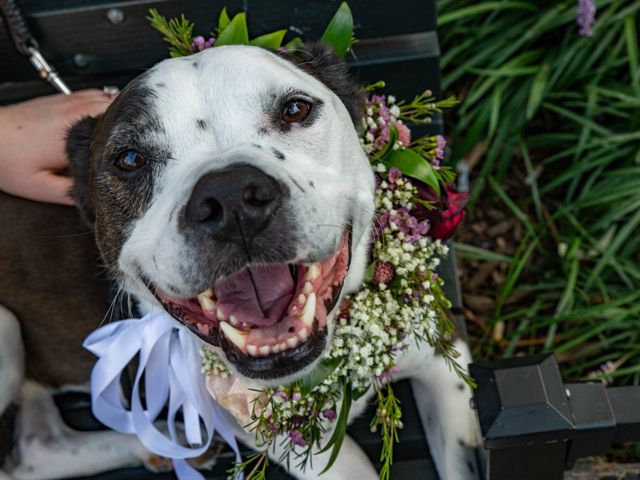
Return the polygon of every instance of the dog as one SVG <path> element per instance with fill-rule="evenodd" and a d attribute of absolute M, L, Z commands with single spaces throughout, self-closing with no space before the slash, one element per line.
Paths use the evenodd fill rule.
<path fill-rule="evenodd" d="M 111 279 L 134 300 L 141 313 L 162 308 L 220 354 L 234 372 L 262 385 L 284 384 L 310 372 L 330 345 L 337 306 L 346 294 L 356 291 L 363 281 L 374 214 L 374 177 L 357 132 L 362 122 L 364 93 L 331 49 L 317 43 L 285 54 L 247 46 L 216 47 L 191 56 L 165 60 L 130 82 L 100 119 L 86 117 L 70 129 L 67 145 L 77 210 L 31 202 L 0 193 L 1 226 L 0 331 L 0 412 L 5 412 L 5 425 L 15 423 L 12 449 L 4 436 L 5 474 L 20 480 L 84 475 L 139 463 L 154 467 L 154 458 L 133 436 L 110 432 L 75 432 L 64 425 L 52 400 L 52 393 L 63 388 L 86 388 L 94 358 L 81 348 L 83 339 L 104 320 Z M 441 480 L 473 480 L 480 479 L 473 448 L 480 443 L 477 422 L 470 405 L 471 391 L 430 347 L 423 345 L 409 349 L 398 361 L 399 378 L 410 378 L 420 416 Z M 355 442 L 347 436 L 334 466 L 322 479 L 378 479 L 373 466 Z M 316 455 L 312 466 L 303 471 L 291 465 L 290 474 L 301 480 L 316 479 L 330 452 Z M 361 414 L 372 391 L 352 405 L 351 419 Z M 457 341 L 461 365 L 471 360 L 465 343 Z M 237 425 L 236 436 L 254 448 L 252 436 Z M 6 420 L 17 406 L 16 422 Z M 281 456 L 277 440 L 273 460 Z"/>

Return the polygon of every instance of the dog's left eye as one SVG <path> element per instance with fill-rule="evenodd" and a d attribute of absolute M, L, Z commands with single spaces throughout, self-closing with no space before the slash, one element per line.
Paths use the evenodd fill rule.
<path fill-rule="evenodd" d="M 146 164 L 146 160 L 144 156 L 139 152 L 135 150 L 131 149 L 127 149 L 120 152 L 117 156 L 114 163 L 115 166 L 120 169 L 127 172 L 135 170 L 142 167 Z"/>
<path fill-rule="evenodd" d="M 284 106 L 281 114 L 281 118 L 284 123 L 290 124 L 304 121 L 308 117 L 311 110 L 311 105 L 305 101 L 299 100 L 294 100 L 289 102 Z"/>

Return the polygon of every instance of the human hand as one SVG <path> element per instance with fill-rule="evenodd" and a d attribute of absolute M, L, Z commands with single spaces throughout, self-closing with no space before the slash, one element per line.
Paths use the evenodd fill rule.
<path fill-rule="evenodd" d="M 69 164 L 65 150 L 65 142 L 67 131 L 75 122 L 85 116 L 97 116 L 104 112 L 114 98 L 100 90 L 92 89 L 75 92 L 70 95 L 58 94 L 42 97 L 0 108 L 0 190 L 15 195 L 39 201 L 71 205 L 75 203 L 69 194 L 72 184 L 72 178 L 63 174 Z"/>

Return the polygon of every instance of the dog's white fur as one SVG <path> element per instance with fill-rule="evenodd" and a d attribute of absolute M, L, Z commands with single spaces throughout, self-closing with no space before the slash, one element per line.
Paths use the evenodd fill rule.
<path fill-rule="evenodd" d="M 182 271 L 195 268 L 177 226 L 176 211 L 185 204 L 194 185 L 202 175 L 231 164 L 237 154 L 251 159 L 253 165 L 288 185 L 300 230 L 310 250 L 335 251 L 349 216 L 353 216 L 354 245 L 351 267 L 343 292 L 355 291 L 361 283 L 366 263 L 369 227 L 373 213 L 373 179 L 368 160 L 361 148 L 348 111 L 337 95 L 314 77 L 269 52 L 249 47 L 224 47 L 203 52 L 195 57 L 168 60 L 151 69 L 145 80 L 150 86 L 160 81 L 181 95 L 159 95 L 153 106 L 164 131 L 149 133 L 147 140 L 169 148 L 173 157 L 155 181 L 150 207 L 133 226 L 119 257 L 119 270 L 124 273 L 125 288 L 151 309 L 157 303 L 139 279 L 140 270 L 166 291 L 192 297 L 197 294 L 181 284 Z M 64 426 L 47 390 L 28 381 L 22 389 L 18 445 L 22 460 L 10 471 L 15 478 L 34 479 L 86 474 L 139 462 L 149 456 L 132 437 L 109 432 L 76 433 Z M 412 348 L 398 363 L 402 378 L 410 378 L 423 425 L 441 480 L 474 480 L 479 478 L 472 448 L 480 442 L 475 415 L 470 406 L 470 390 L 429 347 Z M 253 114 L 267 92 L 291 88 L 299 89 L 323 102 L 322 116 L 311 126 L 286 135 L 263 135 L 257 134 L 265 119 Z M 16 318 L 2 308 L 0 312 L 0 412 L 17 396 L 23 373 L 23 356 Z M 320 478 L 331 480 L 376 479 L 378 474 L 355 442 L 347 437 L 334 467 Z M 316 479 L 329 453 L 314 456 L 313 467 L 303 472 L 292 467 L 291 474 L 302 480 Z M 353 404 L 351 419 L 361 414 L 371 393 Z M 193 127 L 194 118 L 204 119 L 212 128 L 204 132 Z M 461 365 L 471 361 L 466 345 L 459 343 Z M 286 153 L 287 161 L 277 161 L 267 153 L 274 148 Z M 251 445 L 252 438 L 238 426 L 237 435 Z M 300 250 L 292 262 L 304 260 L 309 250 Z M 316 187 L 302 192 L 298 185 L 307 185 L 312 180 Z M 196 57 L 200 67 L 194 70 L 190 64 Z M 176 285 L 181 291 L 171 292 Z"/>

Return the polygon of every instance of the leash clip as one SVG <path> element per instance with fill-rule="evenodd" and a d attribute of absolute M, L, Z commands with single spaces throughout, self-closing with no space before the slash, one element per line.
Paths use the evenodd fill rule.
<path fill-rule="evenodd" d="M 52 66 L 45 59 L 37 48 L 33 47 L 28 47 L 29 59 L 32 64 L 38 72 L 41 78 L 48 82 L 61 92 L 67 95 L 71 94 L 71 91 Z"/>

